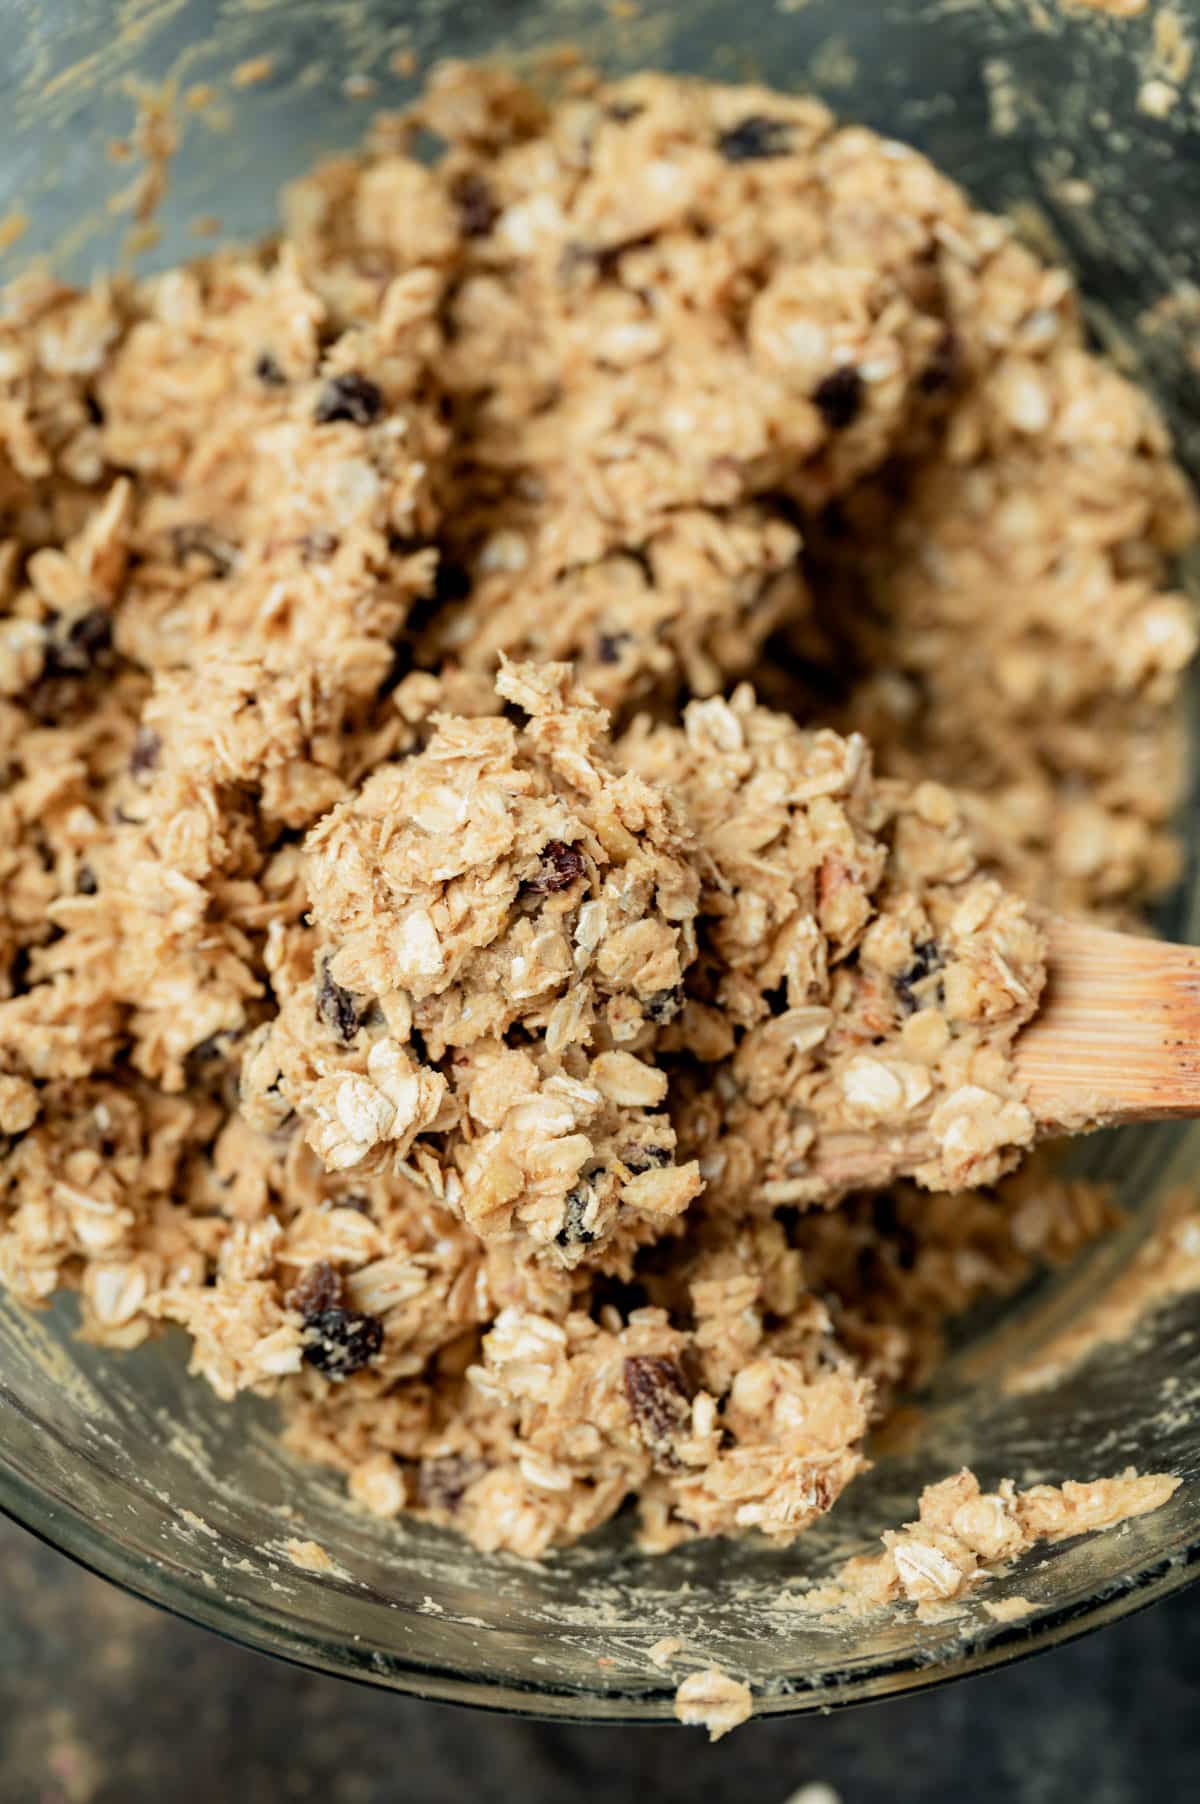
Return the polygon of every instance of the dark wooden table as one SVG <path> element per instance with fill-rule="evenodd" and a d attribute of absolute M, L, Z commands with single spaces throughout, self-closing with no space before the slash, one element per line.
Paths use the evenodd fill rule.
<path fill-rule="evenodd" d="M 549 1726 L 413 1702 L 284 1667 L 157 1612 L 82 1572 L 10 1524 L 0 1523 L 0 1804 L 494 1804 L 633 1804 L 785 1804 L 806 1784 L 832 1787 L 843 1804 L 1167 1804 L 1200 1796 L 1200 1591 L 1182 1596 L 1053 1654 L 916 1698 L 816 1719 L 746 1726 L 712 1749 L 697 1731 L 620 1730 Z"/>

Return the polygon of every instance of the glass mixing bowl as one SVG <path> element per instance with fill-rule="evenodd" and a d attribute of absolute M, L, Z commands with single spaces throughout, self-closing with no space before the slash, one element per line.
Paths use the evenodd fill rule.
<path fill-rule="evenodd" d="M 383 1524 L 349 1512 L 334 1480 L 283 1455 L 263 1405 L 223 1406 L 185 1372 L 185 1347 L 171 1338 L 122 1357 L 77 1342 L 69 1298 L 41 1317 L 0 1309 L 0 1505 L 50 1542 L 138 1594 L 248 1644 L 327 1671 L 426 1696 L 553 1716 L 624 1722 L 669 1718 L 675 1680 L 650 1665 L 646 1652 L 667 1633 L 752 1683 L 759 1713 L 784 1713 L 885 1696 L 986 1667 L 1110 1620 L 1185 1583 L 1200 1552 L 1200 1341 L 1195 1304 L 1184 1296 L 1056 1382 L 1021 1391 L 1005 1381 L 1111 1286 L 1171 1195 L 1200 1168 L 1200 1126 L 1109 1135 L 1083 1148 L 1085 1167 L 1115 1183 L 1131 1224 L 1070 1271 L 967 1326 L 903 1447 L 884 1454 L 827 1521 L 788 1552 L 729 1542 L 696 1544 L 654 1561 L 635 1556 L 619 1528 L 542 1566 L 476 1554 L 430 1526 Z M 1163 85 L 1200 6 L 1175 0 L 1174 24 L 1071 11 L 1053 0 L 730 0 L 604 6 L 567 0 L 243 0 L 147 0 L 115 10 L 106 0 L 3 0 L 1 212 L 28 218 L 9 273 L 36 251 L 79 278 L 116 261 L 128 225 L 107 203 L 130 179 L 103 152 L 130 128 L 132 83 L 214 84 L 219 98 L 189 121 L 151 263 L 193 255 L 197 215 L 218 215 L 227 234 L 255 235 L 272 225 L 278 184 L 361 133 L 371 107 L 398 103 L 414 86 L 388 59 L 409 49 L 417 62 L 573 42 L 611 68 L 653 65 L 818 89 L 845 115 L 916 142 L 988 207 L 1008 210 L 1079 273 L 1098 335 L 1157 391 L 1194 473 L 1200 473 L 1200 360 L 1189 356 L 1200 221 L 1186 178 L 1200 158 L 1200 123 L 1185 90 L 1162 118 Z M 1060 1480 L 1138 1467 L 1179 1473 L 1186 1481 L 1168 1506 L 1105 1536 L 1041 1549 L 986 1591 L 992 1601 L 1020 1593 L 1032 1607 L 1020 1622 L 999 1623 L 976 1601 L 954 1622 L 825 1626 L 788 1608 L 787 1580 L 820 1573 L 910 1515 L 921 1486 L 968 1462 L 985 1479 Z M 1192 802 L 1188 875 L 1159 925 L 1177 938 L 1198 937 L 1200 816 Z M 333 1557 L 332 1571 L 302 1571 L 286 1556 L 288 1538 L 318 1541 Z M 232 68 L 262 54 L 272 59 L 270 76 L 252 89 L 228 85 Z"/>

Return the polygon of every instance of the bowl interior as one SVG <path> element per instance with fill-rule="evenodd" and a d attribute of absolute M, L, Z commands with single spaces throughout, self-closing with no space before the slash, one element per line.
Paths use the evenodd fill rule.
<path fill-rule="evenodd" d="M 1185 1297 L 1053 1383 L 1020 1387 L 1016 1377 L 1102 1294 L 1200 1160 L 1200 1127 L 1105 1136 L 1082 1149 L 1083 1168 L 1116 1184 L 1130 1225 L 1061 1277 L 1036 1281 L 1017 1302 L 968 1324 L 903 1446 L 894 1445 L 819 1527 L 788 1552 L 733 1543 L 697 1544 L 652 1562 L 633 1555 L 622 1526 L 542 1567 L 479 1555 L 426 1524 L 381 1524 L 347 1510 L 338 1483 L 282 1454 L 265 1405 L 223 1406 L 186 1374 L 186 1347 L 174 1337 L 117 1358 L 75 1340 L 70 1298 L 38 1318 L 0 1304 L 0 1503 L 32 1528 L 107 1575 L 195 1619 L 292 1659 L 427 1695 L 545 1713 L 625 1720 L 669 1715 L 674 1684 L 647 1661 L 649 1647 L 670 1633 L 753 1684 L 759 1709 L 785 1711 L 886 1694 L 990 1663 L 1104 1619 L 1181 1583 L 1199 1544 L 1200 1341 Z M 215 214 L 227 235 L 254 237 L 273 226 L 277 187 L 323 153 L 355 142 L 374 108 L 397 104 L 415 85 L 388 59 L 410 49 L 419 71 L 440 55 L 525 54 L 569 41 L 610 67 L 655 65 L 818 90 L 846 115 L 919 144 L 987 206 L 1008 211 L 1080 275 L 1098 335 L 1158 392 L 1192 473 L 1200 472 L 1200 361 L 1189 356 L 1188 312 L 1149 314 L 1195 268 L 1200 221 L 1183 178 L 1200 144 L 1187 98 L 1161 120 L 1138 112 L 1138 93 L 1153 65 L 1152 24 L 1010 4 L 821 0 L 690 0 L 686 6 L 599 7 L 568 0 L 359 5 L 266 0 L 219 20 L 205 0 L 133 13 L 119 31 L 105 0 L 48 0 L 38 9 L 5 4 L 3 210 L 29 221 L 5 273 L 41 252 L 77 280 L 120 259 L 127 224 L 108 205 L 128 178 L 102 152 L 131 125 L 130 81 L 218 86 L 219 100 L 189 116 L 152 265 L 194 255 L 196 217 Z M 825 1625 L 795 1609 L 795 1586 L 907 1518 L 922 1485 L 962 1465 L 1024 1483 L 1110 1473 L 1129 1463 L 1191 1479 L 1165 1509 L 1100 1539 L 1042 1549 L 987 1591 L 991 1601 L 1020 1593 L 1033 1607 L 1020 1623 L 997 1623 L 980 1602 L 947 1624 Z M 1181 939 L 1200 932 L 1200 886 L 1195 855 L 1161 925 Z M 246 91 L 228 86 L 230 69 L 259 54 L 273 59 L 269 78 Z M 296 1565 L 287 1543 L 313 1539 L 333 1558 L 329 1571 Z M 372 77 L 369 100 L 346 91 L 352 74 Z M 1194 801 L 1186 837 L 1200 846 Z"/>

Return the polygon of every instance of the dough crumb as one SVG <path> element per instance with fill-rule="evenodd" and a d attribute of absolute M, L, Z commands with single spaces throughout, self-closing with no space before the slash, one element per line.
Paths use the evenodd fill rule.
<path fill-rule="evenodd" d="M 674 1707 L 676 1718 L 686 1726 L 699 1726 L 708 1729 L 710 1742 L 716 1742 L 751 1716 L 753 1707 L 752 1695 L 748 1686 L 725 1675 L 719 1668 L 712 1667 L 688 1675 L 677 1688 Z"/>
<path fill-rule="evenodd" d="M 1018 1594 L 1001 1600 L 985 1600 L 983 1606 L 987 1614 L 995 1620 L 1002 1623 L 1019 1620 L 1032 1613 L 1036 1606 L 1026 1597 Z"/>
<path fill-rule="evenodd" d="M 669 1636 L 661 1639 L 648 1650 L 647 1658 L 656 1666 L 665 1670 L 675 1656 L 683 1650 L 684 1643 L 679 1637 Z"/>
<path fill-rule="evenodd" d="M 1106 1530 L 1161 1507 L 1174 1495 L 1182 1480 L 1167 1474 L 1140 1474 L 1132 1467 L 1115 1477 L 1087 1482 L 1066 1481 L 1062 1486 L 1038 1485 L 1019 1493 L 1012 1480 L 1003 1480 L 994 1492 L 984 1493 L 975 1475 L 965 1469 L 922 1492 L 917 1521 L 885 1534 L 882 1554 L 855 1556 L 844 1565 L 833 1583 L 813 1590 L 801 1602 L 805 1609 L 832 1611 L 906 1603 L 937 1613 L 967 1596 L 972 1588 L 1043 1541 L 1056 1541 Z"/>
<path fill-rule="evenodd" d="M 293 1564 L 304 1570 L 315 1573 L 327 1573 L 335 1570 L 335 1563 L 326 1550 L 314 1540 L 304 1540 L 289 1538 L 284 1544 L 286 1553 Z"/>

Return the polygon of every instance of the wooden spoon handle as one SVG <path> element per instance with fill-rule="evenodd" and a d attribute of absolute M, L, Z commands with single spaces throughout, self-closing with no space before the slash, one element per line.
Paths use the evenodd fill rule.
<path fill-rule="evenodd" d="M 1014 1042 L 1015 1069 L 1039 1125 L 1049 1132 L 1078 1132 L 1105 1125 L 1200 1115 L 1200 950 L 1122 935 L 1053 916 L 1046 923 L 1049 936 L 1049 976 L 1040 1011 Z"/>

